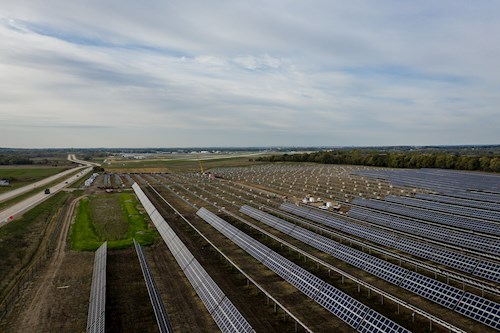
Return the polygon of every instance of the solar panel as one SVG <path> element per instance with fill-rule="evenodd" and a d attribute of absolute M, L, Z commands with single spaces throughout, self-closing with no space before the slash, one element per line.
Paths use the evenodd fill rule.
<path fill-rule="evenodd" d="M 452 215 L 424 209 L 411 207 L 379 200 L 367 200 L 356 198 L 353 202 L 353 204 L 376 209 L 391 213 L 413 218 L 448 226 L 451 226 L 468 230 L 474 230 L 480 232 L 496 235 L 500 235 L 500 225 L 486 221 L 478 220 L 456 215 Z"/>
<path fill-rule="evenodd" d="M 217 324 L 223 332 L 237 333 L 244 332 L 255 332 L 250 325 L 243 317 L 238 315 L 237 310 L 229 300 L 226 298 L 221 301 L 221 302 L 217 308 L 212 312 L 212 316 Z"/>
<path fill-rule="evenodd" d="M 456 198 L 441 195 L 431 194 L 424 194 L 418 193 L 414 196 L 417 198 L 430 201 L 433 201 L 455 205 L 462 207 L 470 207 L 484 209 L 492 210 L 500 212 L 500 205 L 492 203 L 480 202 L 472 200 Z"/>
<path fill-rule="evenodd" d="M 96 250 L 95 254 L 92 283 L 90 296 L 86 331 L 89 333 L 105 333 L 105 312 L 106 290 L 106 273 L 107 251 L 107 242 L 105 242 Z"/>
<path fill-rule="evenodd" d="M 148 293 L 153 309 L 157 322 L 160 333 L 173 333 L 173 329 L 164 304 L 153 277 L 147 260 L 144 255 L 142 248 L 134 238 L 134 246 L 136 250 L 146 286 Z"/>
<path fill-rule="evenodd" d="M 326 284 L 318 294 L 314 300 L 321 305 L 354 328 L 357 328 L 366 314 L 369 310 L 369 307 L 341 292 L 333 286 Z"/>
<path fill-rule="evenodd" d="M 357 329 L 358 332 L 363 333 L 396 333 L 405 332 L 405 329 L 399 325 L 389 320 L 385 317 L 381 315 L 377 312 L 370 309 L 366 315 Z"/>
<path fill-rule="evenodd" d="M 388 262 L 381 260 L 377 258 L 373 258 L 376 260 L 367 260 L 365 265 L 363 269 L 368 272 L 385 280 L 389 282 L 394 284 L 399 285 L 408 273 L 409 271 L 406 269 Z"/>
<path fill-rule="evenodd" d="M 500 253 L 500 241 L 480 235 L 471 234 L 458 230 L 444 229 L 440 226 L 418 222 L 407 218 L 399 217 L 380 211 L 373 211 L 365 208 L 357 207 L 353 207 L 349 212 L 349 216 L 361 219 L 368 222 L 389 227 L 393 229 L 425 237 L 431 239 L 437 240 L 467 248 L 494 254 Z"/>
<path fill-rule="evenodd" d="M 384 200 L 389 202 L 401 204 L 426 209 L 430 209 L 439 212 L 443 212 L 478 219 L 478 218 L 486 220 L 500 222 L 500 212 L 496 211 L 490 211 L 482 209 L 477 209 L 482 207 L 474 208 L 451 204 L 418 199 L 418 198 L 405 197 L 391 196 L 387 196 Z"/>
<path fill-rule="evenodd" d="M 400 285 L 400 287 L 411 291 L 423 297 L 433 301 L 446 307 L 452 309 L 456 306 L 460 298 L 464 293 L 464 291 L 417 273 L 410 271 Z"/>
<path fill-rule="evenodd" d="M 500 264 L 492 262 L 485 261 L 481 261 L 474 270 L 472 274 L 492 281 L 499 282 L 500 282 Z"/>
<path fill-rule="evenodd" d="M 454 310 L 459 313 L 463 314 L 469 317 L 485 324 L 498 330 L 500 330 L 500 304 L 494 302 L 483 298 L 473 294 L 466 292 Z"/>
<path fill-rule="evenodd" d="M 215 282 L 194 257 L 159 213 L 150 209 L 151 212 L 150 217 L 167 246 L 196 292 L 222 332 L 238 332 L 238 328 L 242 332 L 249 332 L 253 331 L 249 324 L 243 316 L 224 294 Z M 133 188 L 144 207 L 152 204 L 138 185 L 134 182 Z"/>
<path fill-rule="evenodd" d="M 361 322 L 364 316 L 369 311 L 368 307 L 342 292 L 314 275 L 260 243 L 255 241 L 245 233 L 241 232 L 231 240 L 238 246 L 250 248 L 260 253 L 267 253 L 266 257 L 261 262 L 278 275 L 309 297 L 312 298 L 326 309 L 334 314 L 352 327 L 356 328 Z M 204 208 L 202 208 L 196 213 L 219 231 L 223 228 L 222 224 L 225 224 L 225 229 L 238 229 Z M 404 329 L 403 332 L 410 332 Z M 213 221 L 218 219 L 218 223 Z M 262 250 L 257 251 L 257 247 Z M 253 245 L 248 246 L 249 242 Z M 247 251 L 250 255 L 254 254 Z M 260 258 L 253 256 L 258 260 Z"/>
<path fill-rule="evenodd" d="M 295 286 L 307 296 L 313 299 L 325 284 L 326 282 L 315 276 L 311 274 L 306 270 L 300 267 L 296 266 L 290 270 L 290 273 L 286 280 Z"/>
<path fill-rule="evenodd" d="M 351 224 L 344 227 L 343 231 L 366 239 L 378 244 L 385 245 L 425 259 L 431 260 L 467 273 L 472 273 L 480 261 L 472 257 L 451 250 L 447 250 L 440 247 L 401 236 L 397 236 L 390 232 L 361 225 Z M 294 211 L 299 215 L 317 222 L 322 223 L 313 216 L 307 215 L 307 210 L 289 203 L 285 203 L 280 206 L 281 210 L 290 211 L 290 206 L 294 206 Z M 477 275 L 492 281 L 497 281 L 496 273 L 491 273 L 487 271 L 482 272 L 480 268 Z"/>

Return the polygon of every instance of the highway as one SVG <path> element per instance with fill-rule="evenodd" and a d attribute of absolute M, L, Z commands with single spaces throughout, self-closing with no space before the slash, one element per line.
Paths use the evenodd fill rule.
<path fill-rule="evenodd" d="M 70 184 L 87 175 L 92 170 L 93 166 L 99 164 L 84 161 L 76 159 L 75 155 L 68 155 L 68 160 L 87 166 L 78 167 L 64 172 L 67 174 L 80 169 L 79 172 L 71 177 L 67 178 L 63 177 L 61 182 L 49 188 L 50 190 L 50 194 L 45 194 L 44 192 L 45 188 L 41 188 L 40 191 L 26 199 L 9 207 L 4 210 L 0 211 L 0 227 L 1 227 L 19 217 L 25 212 L 44 201 Z M 47 184 L 58 178 L 62 177 L 62 173 L 49 177 L 39 182 L 45 182 L 42 184 Z M 29 190 L 31 190 L 37 186 L 29 185 Z M 9 197 L 12 198 L 27 191 L 25 191 Z M 9 194 L 14 191 L 5 193 Z M 48 181 L 46 181 L 51 178 L 54 178 Z"/>
<path fill-rule="evenodd" d="M 57 174 L 43 179 L 34 183 L 16 189 L 11 191 L 0 194 L 0 203 L 30 191 L 37 187 L 41 187 L 52 182 L 57 179 L 68 175 L 80 169 L 83 169 L 84 167 L 71 168 L 73 169 L 66 170 Z"/>
<path fill-rule="evenodd" d="M 88 166 L 100 166 L 100 164 L 93 162 L 86 161 L 77 159 L 75 155 L 73 154 L 69 154 L 68 156 L 68 160 L 73 162 Z"/>

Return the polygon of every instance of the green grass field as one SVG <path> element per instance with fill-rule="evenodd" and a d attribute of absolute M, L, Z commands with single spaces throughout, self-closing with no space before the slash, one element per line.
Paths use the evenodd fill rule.
<path fill-rule="evenodd" d="M 4 187 L 0 185 L 0 193 L 6 192 L 38 181 L 68 169 L 63 167 L 53 167 L 49 168 L 43 167 L 34 168 L 22 167 L 0 167 L 0 179 L 7 179 L 11 181 L 11 186 Z"/>
<path fill-rule="evenodd" d="M 108 248 L 112 249 L 119 248 L 125 248 L 133 245 L 133 237 L 142 245 L 145 246 L 153 244 L 157 238 L 158 234 L 155 228 L 149 226 L 147 214 L 141 212 L 138 208 L 139 203 L 133 194 L 129 193 L 119 193 L 114 194 L 101 194 L 82 199 L 78 208 L 75 221 L 72 227 L 71 236 L 71 246 L 73 250 L 86 251 L 95 251 L 104 241 L 108 241 Z"/>

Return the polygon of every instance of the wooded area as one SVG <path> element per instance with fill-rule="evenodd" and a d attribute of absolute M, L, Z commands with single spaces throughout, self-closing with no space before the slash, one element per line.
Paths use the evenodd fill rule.
<path fill-rule="evenodd" d="M 281 162 L 309 162 L 329 164 L 338 164 L 359 165 L 396 168 L 434 168 L 464 170 L 475 171 L 500 172 L 500 156 L 496 155 L 481 155 L 475 156 L 467 155 L 440 153 L 402 152 L 383 152 L 377 151 L 365 152 L 355 149 L 347 151 L 346 150 L 338 151 L 323 151 L 310 153 L 294 154 L 273 155 L 258 158 L 257 161 Z"/>

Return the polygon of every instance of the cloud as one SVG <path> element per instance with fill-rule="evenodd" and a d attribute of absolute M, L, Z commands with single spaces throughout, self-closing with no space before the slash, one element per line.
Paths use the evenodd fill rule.
<path fill-rule="evenodd" d="M 48 131 L 43 144 L 60 146 L 61 136 L 74 146 L 185 146 L 188 141 L 193 146 L 236 145 L 318 145 L 498 143 L 500 74 L 496 63 L 500 55 L 500 45 L 496 41 L 500 28 L 500 22 L 495 15 L 500 6 L 493 2 L 458 3 L 452 1 L 407 3 L 397 1 L 342 3 L 319 1 L 304 3 L 288 1 L 256 1 L 251 3 L 234 1 L 192 2 L 180 1 L 120 2 L 47 0 L 42 3 L 25 0 L 3 3 L 0 15 L 0 131 L 10 134 L 3 136 L 1 146 L 35 146 L 43 143 L 23 137 L 29 132 Z M 80 138 L 71 137 L 77 131 Z"/>

